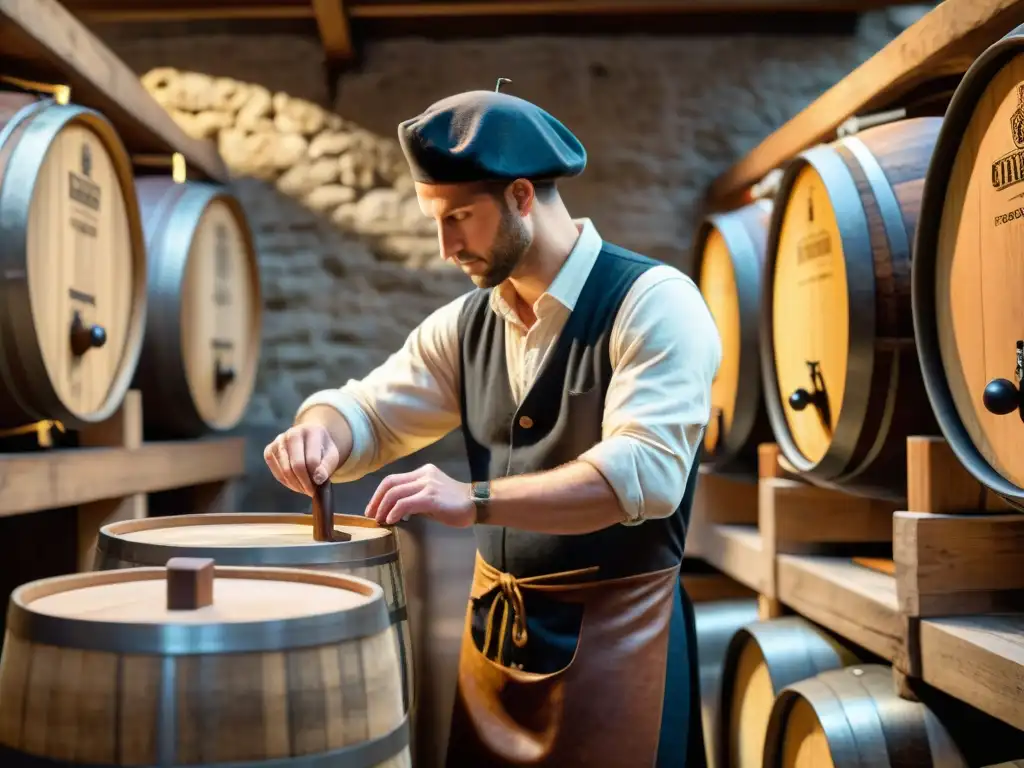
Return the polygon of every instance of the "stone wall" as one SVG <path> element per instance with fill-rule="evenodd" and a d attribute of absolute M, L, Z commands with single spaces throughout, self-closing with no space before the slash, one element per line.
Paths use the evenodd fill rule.
<path fill-rule="evenodd" d="M 391 40 L 368 45 L 360 66 L 341 78 L 334 103 L 329 105 L 319 42 L 301 35 L 196 35 L 162 26 L 97 29 L 188 131 L 218 140 L 254 229 L 265 299 L 264 344 L 257 389 L 244 428 L 252 440 L 245 503 L 254 510 L 295 508 L 303 502 L 272 483 L 262 461 L 263 444 L 288 425 L 298 403 L 311 391 L 363 375 L 401 344 L 409 330 L 431 310 L 471 287 L 462 275 L 438 261 L 432 226 L 419 216 L 395 140 L 395 125 L 438 98 L 460 90 L 492 87 L 497 75 L 513 79 L 508 89 L 549 109 L 578 134 L 590 153 L 587 172 L 563 185 L 563 195 L 574 214 L 592 217 L 605 238 L 685 268 L 700 199 L 711 179 L 896 35 L 920 13 L 903 8 L 864 14 L 853 34 L 827 37 L 800 36 L 544 38 L 463 41 Z M 407 462 L 440 461 L 454 473 L 464 473 L 457 433 Z M 375 477 L 350 489 L 361 496 L 371 492 Z"/>

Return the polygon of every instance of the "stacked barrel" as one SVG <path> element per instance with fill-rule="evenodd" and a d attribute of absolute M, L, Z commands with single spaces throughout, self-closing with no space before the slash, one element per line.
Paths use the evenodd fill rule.
<path fill-rule="evenodd" d="M 907 495 L 907 438 L 916 435 L 942 436 L 972 477 L 1014 507 L 1024 509 L 1024 304 L 1018 299 L 1024 280 L 1018 257 L 1024 224 L 1024 32 L 1021 27 L 974 61 L 943 116 L 894 119 L 807 149 L 776 170 L 774 182 L 744 207 L 706 217 L 697 232 L 692 272 L 715 319 L 722 342 L 723 361 L 712 387 L 711 419 L 704 440 L 705 463 L 712 473 L 757 480 L 757 443 L 776 442 L 784 468 L 796 478 L 843 493 L 901 502 Z M 927 706 L 897 697 L 889 668 L 869 663 L 808 621 L 788 618 L 738 625 L 704 693 L 718 711 L 708 752 L 713 766 L 964 765 L 957 748 Z"/>
<path fill-rule="evenodd" d="M 396 531 L 360 517 L 334 516 L 327 500 L 326 522 L 316 536 L 311 516 L 266 514 L 178 515 L 110 523 L 100 531 L 95 571 L 25 582 L 11 594 L 0 668 L 0 765 L 188 765 L 321 764 L 390 768 L 409 767 L 415 694 L 404 578 Z M 0 431 L 8 435 L 36 422 L 58 422 L 73 434 L 108 420 L 119 410 L 130 388 L 141 391 L 146 439 L 188 439 L 231 430 L 240 423 L 253 393 L 260 352 L 261 298 L 256 252 L 245 212 L 228 186 L 149 169 L 139 170 L 111 122 L 97 111 L 71 102 L 68 90 L 4 80 L 0 88 L 0 218 L 3 303 L 0 313 Z"/>

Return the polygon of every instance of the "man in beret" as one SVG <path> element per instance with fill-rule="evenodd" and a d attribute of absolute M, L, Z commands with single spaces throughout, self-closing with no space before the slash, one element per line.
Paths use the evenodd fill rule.
<path fill-rule="evenodd" d="M 421 209 L 437 223 L 441 257 L 457 263 L 477 287 L 428 316 L 389 359 L 362 379 L 312 395 L 299 408 L 295 425 L 268 445 L 264 455 L 275 477 L 297 492 L 313 495 L 316 483 L 353 481 L 462 428 L 472 482 L 457 481 L 431 465 L 383 479 L 364 513 L 385 525 L 422 514 L 442 524 L 475 529 L 478 550 L 462 645 L 447 765 L 630 768 L 704 765 L 692 607 L 679 579 L 702 436 L 709 419 L 711 386 L 722 355 L 717 329 L 694 283 L 678 270 L 602 240 L 591 220 L 573 220 L 559 194 L 556 180 L 582 173 L 587 157 L 579 139 L 542 108 L 504 92 L 476 91 L 445 98 L 399 126 L 399 139 L 413 173 Z"/>

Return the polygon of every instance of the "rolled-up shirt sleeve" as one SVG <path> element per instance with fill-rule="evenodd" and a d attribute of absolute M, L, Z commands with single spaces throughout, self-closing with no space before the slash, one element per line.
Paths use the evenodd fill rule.
<path fill-rule="evenodd" d="M 441 439 L 461 424 L 460 401 L 458 319 L 467 293 L 433 312 L 410 333 L 402 347 L 363 378 L 350 380 L 340 388 L 321 390 L 306 398 L 297 410 L 296 419 L 305 411 L 316 405 L 328 405 L 338 410 L 348 423 L 353 435 L 353 451 L 331 477 L 333 482 L 348 482 L 356 480 Z"/>
<path fill-rule="evenodd" d="M 645 520 L 670 516 L 681 502 L 689 474 L 710 416 L 711 385 L 721 361 L 721 342 L 715 323 L 696 285 L 682 273 L 666 265 L 650 269 L 635 282 L 621 307 L 610 335 L 609 349 L 613 372 L 606 395 L 601 441 L 579 457 L 599 470 L 614 491 L 624 512 L 624 524 L 639 524 Z"/>

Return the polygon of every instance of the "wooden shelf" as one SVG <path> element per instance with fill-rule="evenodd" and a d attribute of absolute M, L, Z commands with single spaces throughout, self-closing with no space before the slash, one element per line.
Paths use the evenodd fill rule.
<path fill-rule="evenodd" d="M 923 681 L 1019 729 L 1024 728 L 1024 614 L 1004 614 L 921 620 L 920 628 L 920 650 Z"/>
<path fill-rule="evenodd" d="M 773 563 L 770 555 L 764 552 L 760 534 L 756 526 L 716 524 L 708 523 L 694 530 L 694 554 L 709 563 L 734 580 L 760 594 L 770 594 Z"/>
<path fill-rule="evenodd" d="M 15 515 L 39 510 L 80 505 L 96 501 L 226 480 L 244 474 L 244 438 L 215 438 L 195 441 L 143 443 L 139 448 L 69 448 L 34 454 L 0 455 L 0 516 Z"/>
<path fill-rule="evenodd" d="M 0 67 L 5 74 L 36 81 L 70 86 L 72 101 L 103 113 L 114 124 L 131 155 L 169 155 L 179 151 L 186 159 L 190 174 L 222 182 L 228 181 L 228 171 L 213 142 L 193 139 L 174 123 L 169 114 L 146 92 L 137 75 L 77 19 L 55 0 L 0 0 Z"/>
<path fill-rule="evenodd" d="M 891 662 L 897 659 L 904 646 L 906 633 L 899 612 L 895 577 L 858 565 L 848 558 L 778 554 L 776 564 L 776 595 L 778 600 L 798 613 L 844 637 Z"/>
<path fill-rule="evenodd" d="M 800 152 L 821 142 L 831 140 L 840 124 L 851 117 L 903 106 L 927 85 L 963 75 L 977 55 L 1024 21 L 1024 3 L 1019 0 L 945 0 L 767 138 L 711 184 L 705 202 L 708 211 L 729 209 L 742 204 L 750 186 Z"/>

